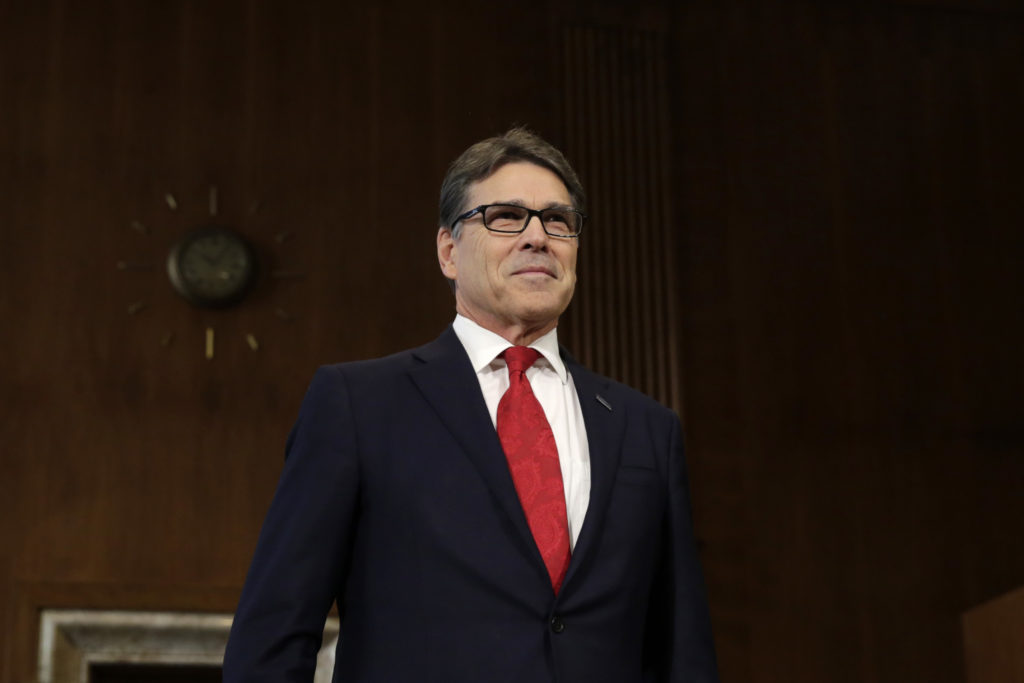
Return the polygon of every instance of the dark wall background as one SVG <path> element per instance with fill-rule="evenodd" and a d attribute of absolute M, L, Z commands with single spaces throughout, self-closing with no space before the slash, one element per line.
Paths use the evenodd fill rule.
<path fill-rule="evenodd" d="M 959 7 L 877 5 L 827 6 L 765 3 L 741 8 L 690 5 L 675 16 L 679 85 L 677 164 L 681 206 L 684 375 L 689 442 L 703 480 L 697 493 L 722 653 L 733 681 L 962 681 L 958 612 L 1023 583 L 1024 479 L 1022 416 L 1021 207 L 1024 95 L 1021 15 Z"/>
<path fill-rule="evenodd" d="M 280 467 L 284 439 L 313 368 L 324 362 L 380 355 L 431 339 L 452 317 L 452 301 L 433 259 L 436 189 L 448 161 L 472 141 L 523 121 L 566 148 L 595 196 L 582 258 L 580 299 L 565 319 L 565 337 L 583 359 L 675 405 L 686 421 L 695 507 L 724 681 L 962 681 L 959 614 L 1024 582 L 1024 444 L 1021 294 L 1024 14 L 1009 2 L 819 3 L 784 2 L 580 3 L 540 1 L 490 7 L 472 3 L 136 2 L 0 3 L 0 673 L 5 681 L 34 681 L 37 611 L 46 606 L 231 610 Z M 268 274 L 240 308 L 214 314 L 192 310 L 173 295 L 161 269 L 169 245 L 191 228 L 209 221 L 209 188 L 217 187 L 218 217 L 256 242 Z M 205 328 L 216 331 L 216 357 L 202 356 Z"/>

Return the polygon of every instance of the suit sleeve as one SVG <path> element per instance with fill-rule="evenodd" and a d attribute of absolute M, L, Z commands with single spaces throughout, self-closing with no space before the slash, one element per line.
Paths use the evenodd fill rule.
<path fill-rule="evenodd" d="M 296 425 L 289 436 L 284 468 L 272 503 L 265 520 L 232 626 L 224 660 L 223 679 L 226 683 L 312 682 L 327 613 L 343 585 L 349 559 L 352 532 L 358 507 L 359 477 L 355 431 L 345 378 L 339 368 L 327 366 L 318 369 L 305 396 Z"/>
<path fill-rule="evenodd" d="M 647 653 L 648 681 L 662 683 L 717 683 L 719 679 L 705 588 L 694 536 L 690 499 L 680 422 L 673 414 L 671 422 L 667 471 L 668 491 L 668 506 L 661 568 L 652 593 L 648 624 Z"/>

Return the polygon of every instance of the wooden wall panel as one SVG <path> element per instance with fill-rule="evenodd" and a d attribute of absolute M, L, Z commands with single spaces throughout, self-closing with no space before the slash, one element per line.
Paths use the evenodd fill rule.
<path fill-rule="evenodd" d="M 1014 164 L 1024 140 L 1014 121 L 1024 117 L 1020 18 L 1014 14 L 880 5 L 759 2 L 736 4 L 691 3 L 676 14 L 676 193 L 683 229 L 680 282 L 688 441 L 702 487 L 695 494 L 707 544 L 704 553 L 725 680 L 764 681 L 963 681 L 958 615 L 962 610 L 1024 582 L 1022 497 L 1022 322 L 1018 309 L 1021 213 Z"/>
<path fill-rule="evenodd" d="M 510 26 L 508 9 L 475 3 L 167 2 L 0 2 L 0 444 L 0 679 L 26 681 L 34 675 L 34 610 L 45 604 L 127 607 L 225 608 L 237 593 L 279 469 L 283 442 L 310 374 L 318 363 L 379 355 L 431 339 L 452 317 L 452 299 L 435 265 L 436 192 L 447 162 L 470 142 L 520 121 L 566 147 L 590 191 L 592 220 L 584 237 L 579 298 L 565 321 L 566 342 L 584 360 L 681 409 L 683 398 L 695 509 L 724 681 L 962 681 L 958 614 L 1024 583 L 1021 348 L 1019 159 L 1024 158 L 1021 14 L 999 2 L 812 3 L 808 2 L 534 2 L 516 6 L 522 21 L 515 50 L 488 49 L 480 28 Z M 174 239 L 209 217 L 210 186 L 217 187 L 218 217 L 252 238 L 268 268 L 301 272 L 301 279 L 265 279 L 241 308 L 216 314 L 191 311 L 170 291 L 159 265 Z M 217 330 L 217 355 L 202 358 L 205 328 Z M 249 331 L 261 341 L 256 353 L 243 342 Z M 152 268 L 117 270 L 120 259 Z"/>
<path fill-rule="evenodd" d="M 667 152 L 669 148 L 667 35 L 626 26 L 567 25 L 563 29 L 563 110 L 567 154 L 588 184 L 590 219 L 581 240 L 580 283 L 565 325 L 569 347 L 588 365 L 681 410 L 682 381 L 678 364 L 679 342 L 676 332 L 674 232 L 679 229 L 671 214 Z"/>
<path fill-rule="evenodd" d="M 375 4 L 300 2 L 51 2 L 0 6 L 0 361 L 2 428 L 0 502 L 0 679 L 28 681 L 34 668 L 34 610 L 48 602 L 93 604 L 95 594 L 120 596 L 124 608 L 149 606 L 161 594 L 177 609 L 222 609 L 240 586 L 281 464 L 283 444 L 309 377 L 319 363 L 383 355 L 436 337 L 453 315 L 453 302 L 434 257 L 438 185 L 449 160 L 473 141 L 522 121 L 551 136 L 558 133 L 551 88 L 539 77 L 549 60 L 550 36 L 543 28 L 516 37 L 516 51 L 482 48 L 472 38 L 481 23 L 498 26 L 500 9 L 453 2 L 437 9 L 410 2 Z M 192 310 L 174 295 L 162 270 L 171 243 L 192 228 L 214 221 L 235 227 L 255 242 L 268 275 L 238 309 L 212 312 Z M 205 328 L 216 329 L 216 355 L 208 361 L 203 354 Z M 217 187 L 217 217 L 210 217 L 209 188 Z M 273 279 L 274 270 L 300 272 L 301 278 Z M 261 342 L 254 353 L 244 339 L 249 332 Z"/>
<path fill-rule="evenodd" d="M 962 620 L 965 657 L 968 683 L 994 683 L 1024 679 L 1024 586 L 964 613 Z"/>

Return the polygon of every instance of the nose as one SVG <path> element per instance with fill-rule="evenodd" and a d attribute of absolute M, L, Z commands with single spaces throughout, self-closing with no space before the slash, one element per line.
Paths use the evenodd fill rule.
<path fill-rule="evenodd" d="M 523 242 L 523 248 L 527 248 L 546 249 L 548 241 L 550 237 L 544 230 L 540 216 L 532 215 L 528 220 L 525 228 L 521 235 Z"/>

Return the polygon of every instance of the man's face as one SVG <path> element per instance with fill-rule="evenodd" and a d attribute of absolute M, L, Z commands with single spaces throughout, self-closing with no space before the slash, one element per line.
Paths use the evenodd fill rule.
<path fill-rule="evenodd" d="M 442 271 L 447 277 L 456 281 L 456 308 L 462 314 L 488 329 L 508 338 L 507 332 L 546 331 L 554 327 L 558 318 L 570 302 L 575 286 L 578 239 L 551 237 L 543 231 L 539 218 L 532 216 L 525 231 L 518 234 L 493 233 L 485 228 L 481 216 L 477 215 L 460 223 L 461 234 L 456 240 L 448 228 L 442 228 L 438 235 L 438 254 Z M 504 165 L 488 177 L 470 186 L 464 211 L 483 204 L 518 204 L 534 209 L 572 206 L 568 190 L 556 174 L 545 168 L 528 162 L 515 162 Z"/>

